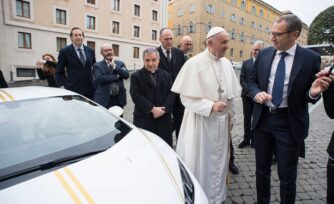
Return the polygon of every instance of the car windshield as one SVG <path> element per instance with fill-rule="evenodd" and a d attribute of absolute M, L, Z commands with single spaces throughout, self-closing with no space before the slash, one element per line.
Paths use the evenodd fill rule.
<path fill-rule="evenodd" d="M 62 96 L 60 97 L 54 97 L 38 99 L 0 103 L 0 169 L 1 175 L 5 174 L 4 170 L 25 163 L 29 163 L 29 165 L 35 165 L 39 162 L 45 162 L 54 160 L 75 154 L 81 154 L 113 146 L 120 138 L 116 137 L 123 136 L 131 129 L 105 109 L 86 99 L 80 96 Z M 13 169 L 5 172 L 15 171 L 17 168 Z M 53 155 L 52 157 L 47 155 Z"/>

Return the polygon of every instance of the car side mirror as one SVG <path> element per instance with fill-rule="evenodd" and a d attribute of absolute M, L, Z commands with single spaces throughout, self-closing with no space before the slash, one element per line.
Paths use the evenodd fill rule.
<path fill-rule="evenodd" d="M 113 113 L 113 114 L 118 116 L 121 117 L 122 117 L 124 112 L 123 108 L 122 108 L 118 106 L 113 106 L 108 109 L 109 111 L 109 112 Z"/>

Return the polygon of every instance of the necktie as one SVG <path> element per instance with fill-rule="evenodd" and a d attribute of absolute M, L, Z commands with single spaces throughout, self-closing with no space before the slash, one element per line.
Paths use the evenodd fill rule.
<path fill-rule="evenodd" d="M 78 51 L 79 51 L 80 60 L 83 65 L 85 65 L 86 62 L 85 57 L 81 49 L 79 47 Z"/>
<path fill-rule="evenodd" d="M 167 57 L 168 62 L 171 62 L 170 50 L 168 50 L 166 51 Z"/>
<path fill-rule="evenodd" d="M 280 59 L 278 64 L 275 76 L 272 94 L 272 103 L 278 108 L 282 101 L 283 90 L 284 86 L 285 70 L 285 63 L 284 58 L 289 54 L 285 52 L 282 52 L 280 55 Z"/>

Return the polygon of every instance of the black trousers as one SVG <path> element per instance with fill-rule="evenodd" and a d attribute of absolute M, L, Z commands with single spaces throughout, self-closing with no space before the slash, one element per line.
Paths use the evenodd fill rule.
<path fill-rule="evenodd" d="M 184 112 L 184 107 L 181 102 L 180 97 L 179 95 L 176 95 L 175 100 L 175 102 L 173 106 L 173 113 L 172 111 L 173 119 L 173 130 L 177 131 L 176 132 L 176 139 L 178 139 L 179 132 L 181 125 Z"/>
<path fill-rule="evenodd" d="M 277 169 L 280 182 L 280 193 L 281 203 L 288 204 L 295 203 L 296 191 L 297 165 L 298 163 L 299 149 L 298 145 L 292 136 L 290 126 L 288 120 L 288 112 L 286 111 L 274 114 L 264 110 L 258 125 L 254 130 L 256 165 L 256 177 L 257 199 L 257 203 L 260 204 L 264 203 L 269 204 L 270 203 L 271 183 L 270 185 L 271 177 L 271 166 L 273 151 L 275 151 L 277 162 Z"/>
<path fill-rule="evenodd" d="M 251 124 L 253 108 L 254 104 L 253 100 L 249 97 L 247 96 L 243 96 L 242 99 L 243 106 L 244 124 L 244 140 L 249 141 L 253 139 L 253 133 L 251 129 Z"/>
<path fill-rule="evenodd" d="M 333 160 L 329 158 L 327 166 L 327 204 L 333 204 L 334 202 L 334 160 Z"/>

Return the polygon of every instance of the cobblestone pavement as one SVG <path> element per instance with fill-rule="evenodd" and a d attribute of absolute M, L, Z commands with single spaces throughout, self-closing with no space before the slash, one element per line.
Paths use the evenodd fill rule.
<path fill-rule="evenodd" d="M 329 142 L 331 134 L 333 130 L 333 121 L 330 120 L 325 113 L 322 101 L 319 101 L 317 105 L 313 106 L 313 110 L 310 114 L 310 126 L 309 135 L 306 141 L 306 159 L 300 158 L 298 168 L 296 203 L 315 204 L 326 203 L 326 188 L 327 184 L 326 175 L 326 166 L 328 157 L 326 151 L 327 146 Z M 255 158 L 254 149 L 247 147 L 243 149 L 238 149 L 237 146 L 243 139 L 243 118 L 241 97 L 237 101 L 237 119 L 232 132 L 232 138 L 235 151 L 235 161 L 240 170 L 239 176 L 230 174 L 229 181 L 229 188 L 227 194 L 226 204 L 235 203 L 241 204 L 244 203 L 256 203 L 255 168 Z M 279 203 L 279 184 L 277 172 L 277 165 L 272 165 L 272 176 L 271 183 L 272 187 L 271 192 L 271 203 Z M 129 86 L 130 80 L 125 80 L 125 85 L 127 88 L 128 103 L 124 111 L 124 118 L 129 121 L 132 122 L 133 103 L 129 94 Z M 8 84 L 11 86 L 20 86 L 27 85 L 24 83 L 18 83 L 14 84 Z M 44 83 L 36 80 L 35 84 L 40 85 L 47 85 Z M 237 75 L 239 74 L 237 70 Z"/>

